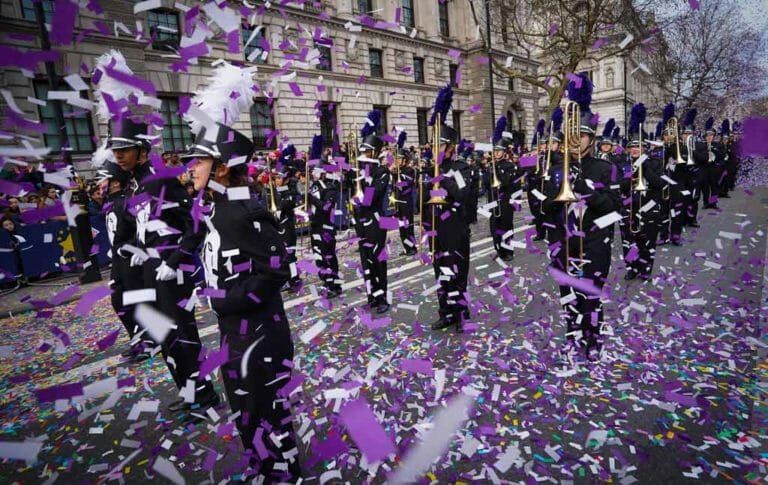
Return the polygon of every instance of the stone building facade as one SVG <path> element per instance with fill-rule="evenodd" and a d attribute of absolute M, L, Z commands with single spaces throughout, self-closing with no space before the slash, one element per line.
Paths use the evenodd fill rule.
<path fill-rule="evenodd" d="M 188 30 L 189 8 L 200 2 L 161 0 L 161 8 L 134 14 L 134 1 L 100 0 L 104 12 L 95 12 L 81 3 L 74 33 L 76 43 L 53 47 L 63 54 L 55 64 L 59 76 L 77 73 L 87 84 L 95 58 L 110 49 L 120 49 L 136 76 L 149 80 L 157 88 L 158 109 L 164 116 L 163 150 L 182 150 L 190 140 L 188 129 L 177 114 L 180 102 L 206 84 L 214 61 L 221 59 L 259 66 L 255 77 L 259 86 L 255 107 L 241 118 L 235 127 L 252 135 L 262 150 L 290 141 L 301 150 L 308 146 L 313 135 L 321 132 L 330 140 L 343 140 L 351 130 L 359 130 L 371 108 L 382 111 L 389 134 L 402 129 L 409 131 L 409 145 L 428 140 L 426 125 L 437 90 L 452 80 L 456 86 L 452 112 L 447 123 L 458 128 L 462 137 L 483 141 L 490 137 L 494 120 L 503 113 L 511 117 L 509 129 L 526 138 L 533 128 L 538 94 L 529 86 L 512 84 L 509 79 L 498 75 L 494 78 L 495 113 L 490 112 L 489 68 L 467 0 L 314 0 L 291 3 L 279 9 L 274 1 L 269 9 L 261 1 L 229 2 L 230 10 L 241 14 L 242 24 L 233 50 L 231 37 L 208 40 L 210 52 L 182 70 L 173 69 L 180 57 L 172 50 L 192 44 Z M 41 63 L 35 73 L 6 67 L 0 75 L 0 88 L 11 92 L 13 100 L 29 119 L 47 123 L 46 134 L 20 132 L 35 145 L 59 146 L 47 95 L 45 72 Z M 79 92 L 84 101 L 65 105 L 72 156 L 82 170 L 87 168 L 90 153 L 107 134 L 107 127 L 87 108 L 94 97 L 90 89 Z M 16 49 L 40 49 L 40 35 L 31 0 L 0 0 L 2 43 Z M 494 38 L 494 56 L 503 63 L 508 59 L 530 70 L 536 70 L 536 63 L 519 56 Z M 48 24 L 52 20 L 55 1 L 42 0 Z M 62 80 L 57 91 L 73 89 Z M 10 137 L 3 137 L 0 143 L 11 143 Z"/>

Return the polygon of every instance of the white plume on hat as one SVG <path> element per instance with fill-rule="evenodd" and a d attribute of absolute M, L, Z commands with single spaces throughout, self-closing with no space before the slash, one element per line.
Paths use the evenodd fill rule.
<path fill-rule="evenodd" d="M 91 165 L 97 169 L 103 167 L 107 161 L 114 163 L 116 163 L 113 151 L 109 148 L 107 148 L 107 141 L 105 140 L 96 150 L 91 157 Z"/>
<path fill-rule="evenodd" d="M 190 108 L 185 115 L 185 120 L 191 124 L 191 132 L 196 135 L 202 127 L 206 127 L 206 139 L 210 132 L 215 139 L 215 124 L 219 123 L 231 127 L 240 117 L 243 112 L 250 109 L 254 102 L 254 87 L 253 73 L 256 68 L 243 68 L 221 61 L 215 68 L 209 84 L 204 88 L 198 91 L 192 99 Z"/>
<path fill-rule="evenodd" d="M 122 53 L 113 49 L 97 58 L 95 63 L 94 72 L 101 70 L 102 74 L 96 86 L 94 95 L 97 99 L 98 103 L 97 113 L 102 122 L 108 123 L 112 115 L 109 110 L 102 94 L 106 93 L 115 101 L 126 99 L 132 94 L 138 96 L 143 93 L 138 92 L 131 86 L 115 80 L 110 76 L 106 74 L 104 67 L 109 66 L 113 69 L 130 75 L 134 74 L 128 66 L 126 61 Z"/>

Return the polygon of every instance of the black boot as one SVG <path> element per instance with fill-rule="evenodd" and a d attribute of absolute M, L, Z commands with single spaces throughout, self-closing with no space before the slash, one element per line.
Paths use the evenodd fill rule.
<path fill-rule="evenodd" d="M 449 319 L 444 316 L 441 315 L 438 320 L 434 322 L 431 326 L 432 331 L 433 330 L 441 330 L 449 327 L 452 323 Z"/>

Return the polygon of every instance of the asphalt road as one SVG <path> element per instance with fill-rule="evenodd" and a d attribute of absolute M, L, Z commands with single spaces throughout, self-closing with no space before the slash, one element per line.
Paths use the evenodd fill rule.
<path fill-rule="evenodd" d="M 590 367 L 567 368 L 556 364 L 563 334 L 555 285 L 546 270 L 545 246 L 541 241 L 520 249 L 508 267 L 494 259 L 486 219 L 473 228 L 471 275 L 472 317 L 464 335 L 428 329 L 437 312 L 432 268 L 415 258 L 391 257 L 389 266 L 393 308 L 385 317 L 367 314 L 360 306 L 365 299 L 353 247 L 340 246 L 346 284 L 343 298 L 329 302 L 316 298 L 310 281 L 301 296 L 285 296 L 296 344 L 294 418 L 307 483 L 383 481 L 406 463 L 414 450 L 432 450 L 438 459 L 415 475 L 425 482 L 572 481 L 579 482 L 664 483 L 766 480 L 766 364 L 763 313 L 768 215 L 768 189 L 754 189 L 721 201 L 721 211 L 700 212 L 701 228 L 686 230 L 684 247 L 660 246 L 653 282 L 624 281 L 617 233 L 606 310 L 606 359 Z M 104 351 L 95 350 L 95 342 L 121 327 L 104 299 L 84 318 L 74 315 L 74 303 L 60 306 L 50 314 L 30 312 L 0 321 L 4 328 L 0 338 L 1 442 L 26 442 L 13 452 L 41 447 L 35 462 L 5 460 L 0 465 L 0 481 L 32 483 L 114 480 L 158 482 L 169 475 L 169 463 L 188 483 L 217 482 L 235 475 L 231 468 L 240 453 L 240 440 L 227 432 L 228 407 L 225 403 L 201 425 L 186 428 L 164 407 L 177 398 L 160 357 L 133 368 L 119 364 L 125 336 Z M 87 388 L 92 398 L 41 404 L 33 391 L 77 382 L 101 382 L 102 389 Z M 345 403 L 360 399 L 384 431 L 385 441 L 373 430 L 349 430 L 341 423 Z M 433 428 L 433 417 L 440 408 L 461 417 L 461 394 L 472 397 L 468 420 Z M 201 308 L 198 313 L 204 346 L 217 350 L 218 334 L 212 314 Z M 370 464 L 360 454 L 391 445 L 397 451 L 381 462 Z M 158 401 L 158 409 L 131 415 L 141 401 Z M 401 252 L 396 233 L 390 233 L 391 256 Z M 440 427 L 447 436 L 429 433 Z"/>

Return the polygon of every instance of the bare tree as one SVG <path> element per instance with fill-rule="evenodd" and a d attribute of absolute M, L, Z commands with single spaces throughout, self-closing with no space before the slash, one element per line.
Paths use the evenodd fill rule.
<path fill-rule="evenodd" d="M 741 14 L 741 2 L 732 0 L 700 0 L 699 9 L 692 9 L 684 6 L 659 5 L 659 16 L 666 16 L 668 21 L 663 32 L 663 47 L 654 58 L 652 69 L 671 100 L 685 107 L 695 106 L 704 113 L 721 113 L 733 115 L 740 106 L 759 96 L 766 94 L 766 75 L 765 60 L 768 56 L 764 34 L 757 31 L 745 22 Z"/>
<path fill-rule="evenodd" d="M 474 20 L 484 33 L 483 42 L 497 72 L 501 72 L 514 79 L 519 79 L 542 90 L 547 96 L 549 113 L 559 104 L 569 80 L 568 75 L 575 72 L 581 64 L 627 53 L 639 48 L 651 50 L 655 44 L 660 27 L 654 15 L 655 0 L 469 0 Z M 493 45 L 487 45 L 485 2 L 490 2 L 490 26 L 492 37 L 516 48 L 523 56 L 538 59 L 541 63 L 538 72 L 528 72 L 503 63 L 493 57 Z"/>

